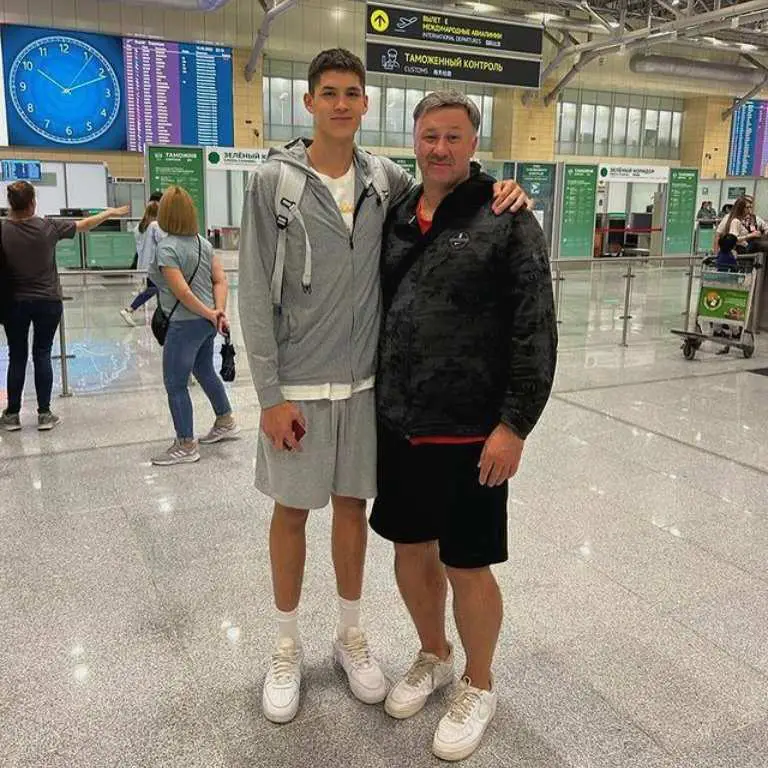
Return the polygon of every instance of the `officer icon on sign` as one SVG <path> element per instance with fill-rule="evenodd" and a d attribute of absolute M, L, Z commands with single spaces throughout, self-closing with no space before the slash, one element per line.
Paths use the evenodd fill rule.
<path fill-rule="evenodd" d="M 401 68 L 398 59 L 398 51 L 394 48 L 390 48 L 382 56 L 382 68 L 386 71 L 391 72 Z"/>

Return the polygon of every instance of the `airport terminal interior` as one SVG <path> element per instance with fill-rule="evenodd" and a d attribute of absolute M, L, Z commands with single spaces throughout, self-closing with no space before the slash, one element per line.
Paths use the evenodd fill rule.
<path fill-rule="evenodd" d="M 314 129 L 303 104 L 308 63 L 323 48 L 346 47 L 366 62 L 369 106 L 356 140 L 361 147 L 389 156 L 418 179 L 410 114 L 426 92 L 449 88 L 468 94 L 482 112 L 476 159 L 496 178 L 516 179 L 526 191 L 549 246 L 560 345 L 553 393 L 509 486 L 509 561 L 494 567 L 506 610 L 493 667 L 499 709 L 467 765 L 524 768 L 764 768 L 768 763 L 768 342 L 768 287 L 759 250 L 739 258 L 739 271 L 722 273 L 713 266 L 719 227 L 746 198 L 758 228 L 768 216 L 768 36 L 768 0 L 548 0 L 402 4 L 328 0 L 0 0 L 2 87 L 0 98 L 0 206 L 10 183 L 22 179 L 34 184 L 39 215 L 70 220 L 123 204 L 131 212 L 56 248 L 65 312 L 53 349 L 55 430 L 38 432 L 31 361 L 21 414 L 22 430 L 0 433 L 0 762 L 1 768 L 244 768 L 248 766 L 438 766 L 431 738 L 447 702 L 441 690 L 411 719 L 399 720 L 354 698 L 331 653 L 337 615 L 329 508 L 310 512 L 300 625 L 305 657 L 299 710 L 292 722 L 276 726 L 262 714 L 262 683 L 276 641 L 268 540 L 272 501 L 253 487 L 260 409 L 248 367 L 239 320 L 240 218 L 248 176 L 272 148 Z M 155 467 L 149 460 L 174 439 L 162 371 L 162 352 L 149 329 L 155 299 L 134 312 L 130 326 L 120 314 L 144 284 L 145 272 L 134 270 L 135 232 L 150 193 L 172 184 L 187 188 L 228 277 L 237 376 L 226 388 L 242 431 L 238 440 L 200 446 L 199 463 Z M 361 611 L 370 645 L 390 682 L 402 678 L 420 644 L 394 580 L 392 545 L 370 531 Z M 209 430 L 214 417 L 200 386 L 191 386 L 196 435 Z M 0 333 L 0 398 L 5 408 L 8 349 Z"/>

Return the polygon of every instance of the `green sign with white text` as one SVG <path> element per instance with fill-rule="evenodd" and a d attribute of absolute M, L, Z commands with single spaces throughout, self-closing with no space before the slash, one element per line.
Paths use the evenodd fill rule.
<path fill-rule="evenodd" d="M 148 151 L 148 167 L 149 191 L 164 191 L 168 186 L 178 185 L 189 193 L 197 208 L 199 232 L 204 233 L 205 229 L 205 148 L 169 146 L 149 146 Z"/>
<path fill-rule="evenodd" d="M 396 164 L 408 172 L 412 177 L 416 178 L 416 173 L 417 165 L 415 157 L 391 157 L 390 159 Z"/>
<path fill-rule="evenodd" d="M 670 177 L 667 190 L 667 207 L 664 234 L 664 255 L 688 255 L 692 253 L 696 214 L 696 204 L 698 185 L 698 169 L 672 168 L 670 172 Z"/>
<path fill-rule="evenodd" d="M 596 197 L 598 170 L 597 165 L 565 165 L 564 172 L 559 257 L 565 259 L 585 259 L 593 257 Z"/>

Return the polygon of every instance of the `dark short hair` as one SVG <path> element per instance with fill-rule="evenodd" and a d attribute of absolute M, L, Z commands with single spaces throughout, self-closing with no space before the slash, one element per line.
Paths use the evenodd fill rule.
<path fill-rule="evenodd" d="M 162 191 L 155 191 L 153 192 L 152 192 L 149 198 L 149 202 L 157 202 L 159 203 L 162 197 L 163 193 Z"/>
<path fill-rule="evenodd" d="M 414 110 L 413 119 L 415 124 L 424 114 L 430 111 L 443 108 L 461 108 L 465 110 L 475 132 L 479 132 L 481 121 L 481 114 L 478 107 L 473 100 L 461 92 L 453 91 L 437 91 L 428 94 L 419 101 Z"/>
<path fill-rule="evenodd" d="M 722 251 L 726 251 L 730 252 L 736 247 L 738 240 L 736 236 L 729 233 L 722 236 L 719 241 L 719 249 Z"/>
<path fill-rule="evenodd" d="M 10 206 L 13 211 L 26 211 L 35 200 L 35 189 L 28 181 L 17 181 L 7 187 L 7 198 Z"/>
<path fill-rule="evenodd" d="M 313 94 L 323 73 L 330 71 L 338 71 L 354 73 L 359 79 L 361 86 L 365 89 L 365 68 L 360 58 L 348 50 L 340 47 L 323 51 L 316 56 L 309 65 L 308 76 L 308 85 L 309 93 Z"/>

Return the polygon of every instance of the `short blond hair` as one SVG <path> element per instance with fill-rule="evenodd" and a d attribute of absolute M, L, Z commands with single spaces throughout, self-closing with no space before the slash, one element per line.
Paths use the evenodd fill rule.
<path fill-rule="evenodd" d="M 186 236 L 194 236 L 198 234 L 198 223 L 197 210 L 193 201 L 188 192 L 179 186 L 173 186 L 166 189 L 160 201 L 157 222 L 161 229 L 169 235 Z"/>

